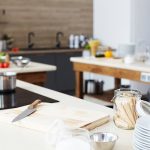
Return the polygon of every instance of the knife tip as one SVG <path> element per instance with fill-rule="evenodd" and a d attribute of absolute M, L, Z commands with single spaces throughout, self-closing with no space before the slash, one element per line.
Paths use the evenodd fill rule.
<path fill-rule="evenodd" d="M 17 121 L 17 118 L 15 118 L 11 121 L 12 123 Z"/>

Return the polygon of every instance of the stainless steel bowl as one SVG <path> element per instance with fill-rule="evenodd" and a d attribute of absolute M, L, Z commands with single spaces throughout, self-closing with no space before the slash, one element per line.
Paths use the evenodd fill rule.
<path fill-rule="evenodd" d="M 94 134 L 90 136 L 91 142 L 92 140 L 92 145 L 94 149 L 95 150 L 112 150 L 115 144 L 117 139 L 118 139 L 118 136 L 114 134 L 110 133 L 98 132 L 100 133 L 94 133 Z"/>
<path fill-rule="evenodd" d="M 11 91 L 15 90 L 16 86 L 16 73 L 14 72 L 6 72 L 4 73 L 0 73 L 0 92 Z"/>
<path fill-rule="evenodd" d="M 17 66 L 19 67 L 23 67 L 27 66 L 30 62 L 30 59 L 22 56 L 19 56 L 15 57 L 11 57 L 11 61 Z"/>

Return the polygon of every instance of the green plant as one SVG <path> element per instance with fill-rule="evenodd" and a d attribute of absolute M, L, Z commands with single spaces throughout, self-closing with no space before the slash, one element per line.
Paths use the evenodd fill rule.
<path fill-rule="evenodd" d="M 1 52 L 0 55 L 0 62 L 3 62 L 4 60 L 5 55 L 6 57 L 6 53 Z"/>
<path fill-rule="evenodd" d="M 89 50 L 91 49 L 90 45 L 88 44 L 87 43 L 84 47 L 84 49 Z"/>

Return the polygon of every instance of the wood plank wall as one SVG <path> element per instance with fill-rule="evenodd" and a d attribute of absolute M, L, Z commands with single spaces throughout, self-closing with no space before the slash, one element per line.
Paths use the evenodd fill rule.
<path fill-rule="evenodd" d="M 35 32 L 35 37 L 33 40 L 37 48 L 38 47 L 52 47 L 55 45 L 56 33 L 61 30 L 65 35 L 62 39 L 63 43 L 63 46 L 67 46 L 68 42 L 68 38 L 71 33 L 78 34 L 82 34 L 92 36 L 93 28 L 93 0 L 4 0 L 0 0 L 0 22 L 4 21 L 8 23 L 6 24 L 0 23 L 0 33 L 1 35 L 5 33 L 15 38 L 14 46 L 23 47 L 27 47 L 27 36 L 28 32 Z M 6 10 L 6 14 L 2 16 L 2 10 Z"/>

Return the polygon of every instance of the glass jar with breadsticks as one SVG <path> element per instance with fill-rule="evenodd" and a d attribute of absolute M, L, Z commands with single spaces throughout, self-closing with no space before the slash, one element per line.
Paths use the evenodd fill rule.
<path fill-rule="evenodd" d="M 113 118 L 114 122 L 116 126 L 125 129 L 134 129 L 138 115 L 136 109 L 136 105 L 137 101 L 141 100 L 141 96 L 142 96 L 140 92 L 136 90 L 128 89 L 117 89 L 119 90 L 115 90 L 115 92 L 113 100 L 114 104 L 115 114 Z"/>

